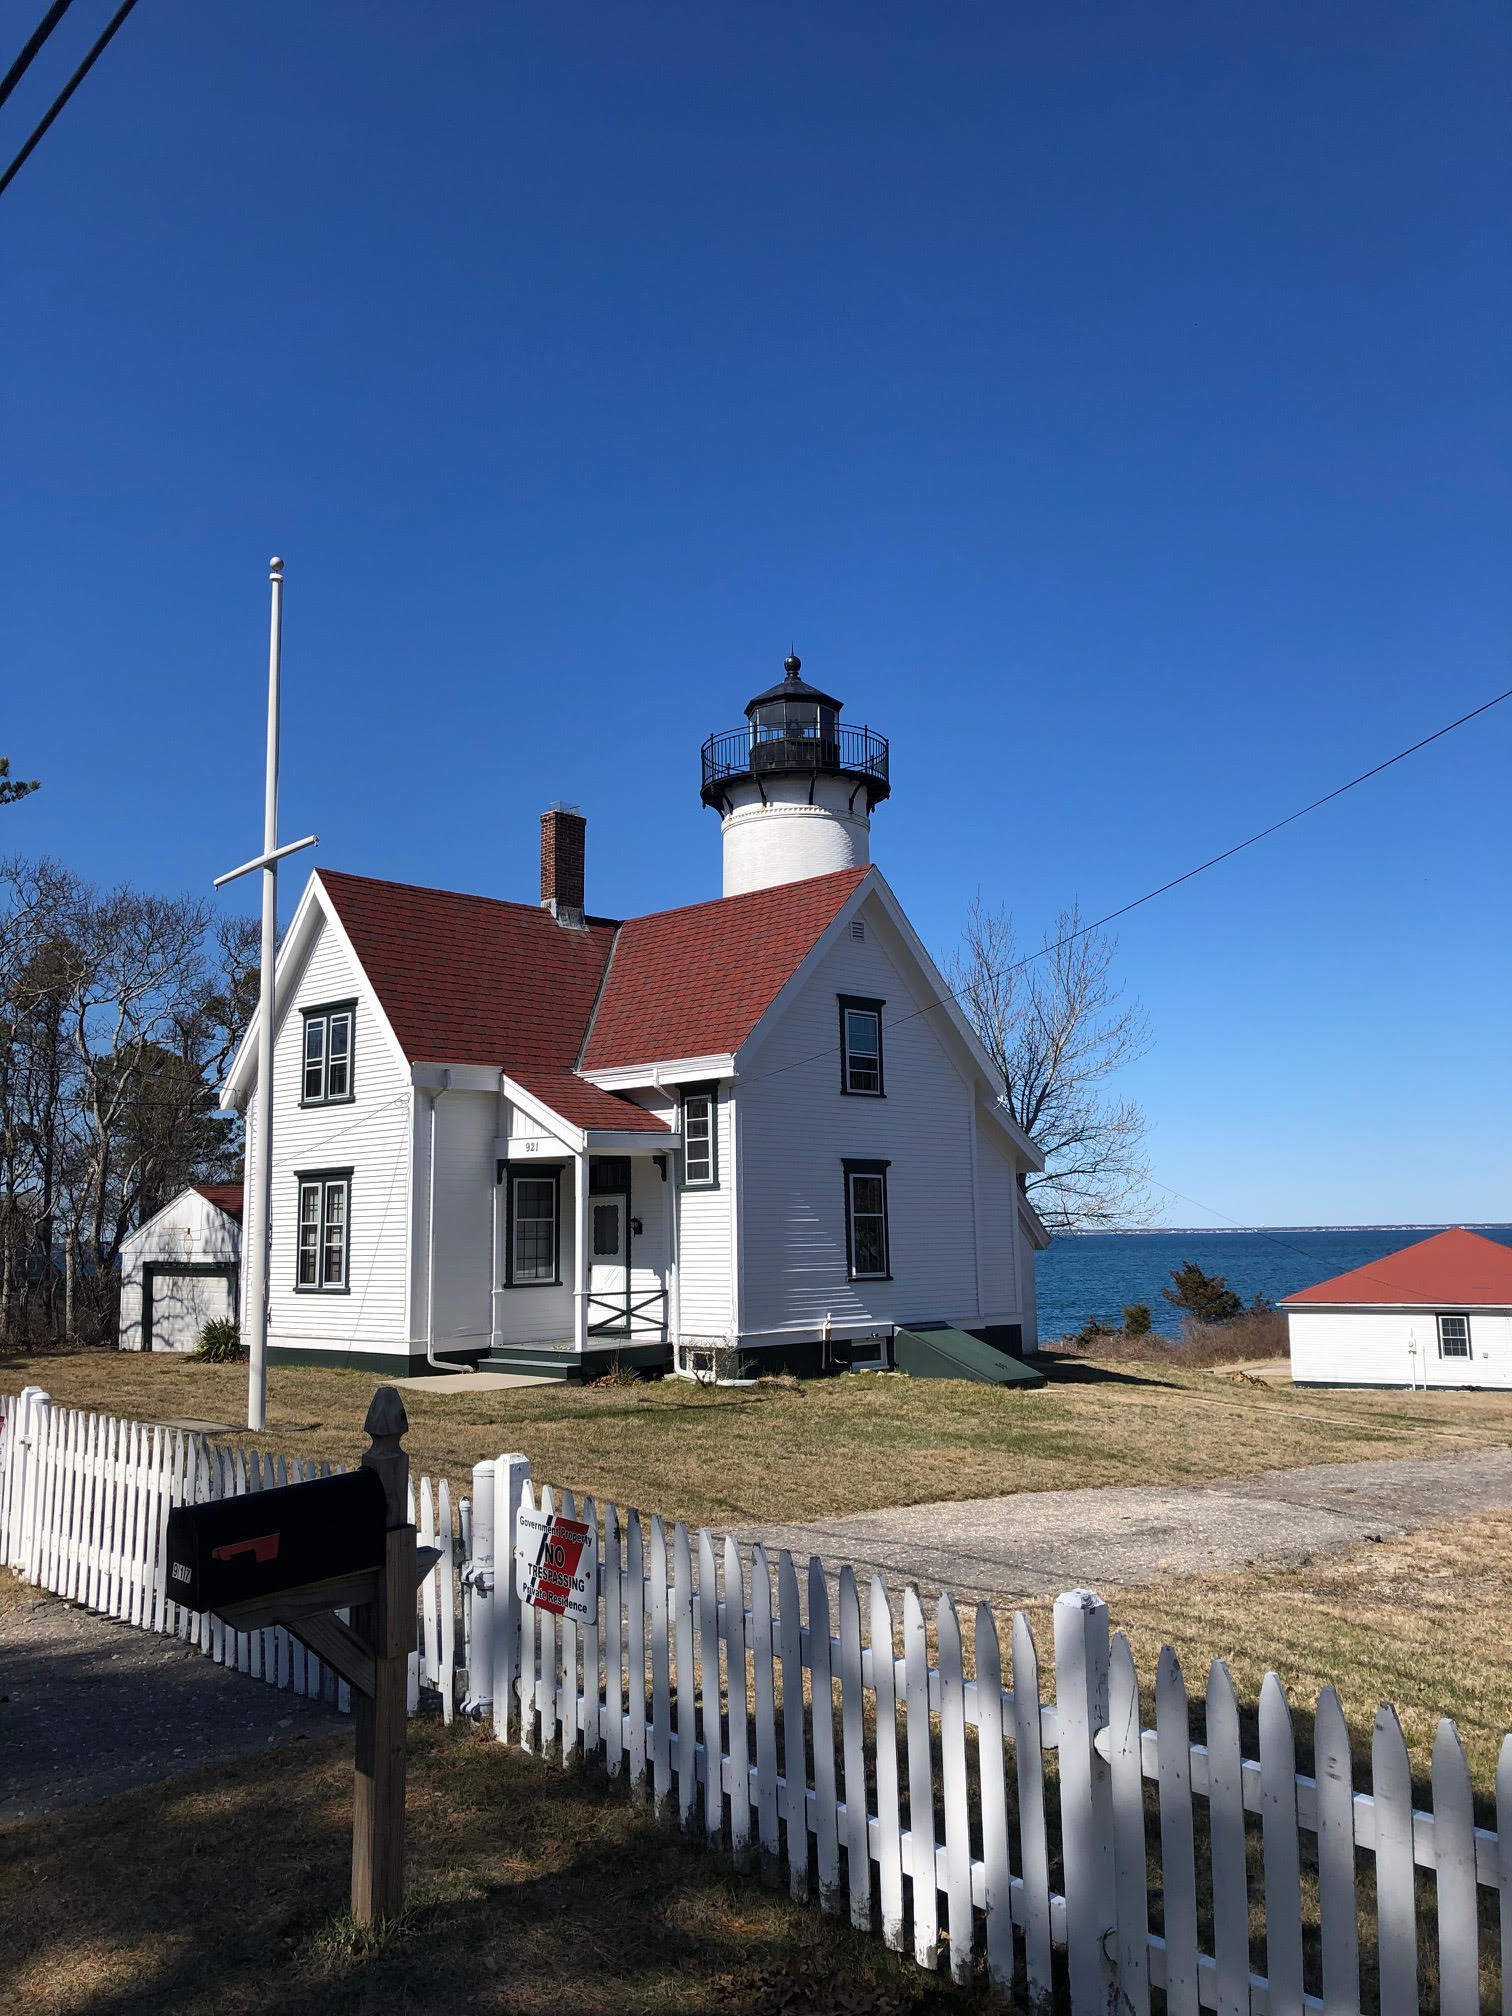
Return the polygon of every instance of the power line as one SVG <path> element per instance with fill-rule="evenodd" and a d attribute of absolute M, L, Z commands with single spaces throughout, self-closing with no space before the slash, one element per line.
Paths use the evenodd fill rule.
<path fill-rule="evenodd" d="M 4 193 L 132 10 L 137 0 L 122 0 L 122 3 L 16 156 L 0 177 L 0 196 Z"/>
<path fill-rule="evenodd" d="M 53 4 L 36 28 L 0 83 L 0 107 L 4 104 L 70 5 L 72 0 L 53 0 Z"/>
<path fill-rule="evenodd" d="M 1335 800 L 1511 698 L 1511 687 L 1316 799 L 1151 890 L 1019 960 L 991 971 L 987 978 L 1002 979 L 1100 929 L 1230 859 Z M 951 990 L 884 1024 L 889 1031 L 960 999 L 963 989 Z M 839 1055 L 839 1043 L 770 1070 L 753 1074 L 746 1082 L 752 1083 Z"/>

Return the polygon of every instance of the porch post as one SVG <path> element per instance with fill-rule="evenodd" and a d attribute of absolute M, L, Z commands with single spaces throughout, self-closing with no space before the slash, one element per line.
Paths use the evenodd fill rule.
<path fill-rule="evenodd" d="M 576 1351 L 580 1354 L 586 1350 L 588 1322 L 588 1293 L 590 1273 L 588 1245 L 588 1155 L 586 1144 L 574 1159 L 574 1272 L 576 1287 L 574 1299 L 574 1339 Z"/>

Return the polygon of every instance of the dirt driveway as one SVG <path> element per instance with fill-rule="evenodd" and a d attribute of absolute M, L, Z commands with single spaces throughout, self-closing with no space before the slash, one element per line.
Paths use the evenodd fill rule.
<path fill-rule="evenodd" d="M 739 1538 L 805 1557 L 818 1552 L 835 1571 L 847 1560 L 868 1577 L 879 1570 L 894 1587 L 912 1581 L 925 1590 L 1019 1602 L 1079 1586 L 1106 1589 L 1217 1571 L 1291 1566 L 1458 1515 L 1512 1506 L 1512 1449 L 1498 1448 L 1445 1456 L 1321 1465 L 1265 1473 L 1245 1480 L 1186 1487 L 1106 1488 L 1040 1492 L 850 1515 L 812 1523 L 747 1529 Z"/>

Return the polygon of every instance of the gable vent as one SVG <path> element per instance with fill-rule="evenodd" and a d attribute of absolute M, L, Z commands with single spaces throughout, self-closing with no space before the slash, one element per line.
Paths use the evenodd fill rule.
<path fill-rule="evenodd" d="M 864 942 L 866 938 L 866 929 L 864 920 L 857 918 L 850 923 L 850 935 L 852 940 L 856 942 Z"/>

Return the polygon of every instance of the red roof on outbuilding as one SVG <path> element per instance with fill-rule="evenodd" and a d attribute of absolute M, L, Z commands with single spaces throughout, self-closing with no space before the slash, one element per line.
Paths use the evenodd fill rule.
<path fill-rule="evenodd" d="M 244 1202 L 244 1186 L 240 1183 L 194 1183 L 190 1187 L 213 1205 L 240 1224 L 243 1216 Z"/>
<path fill-rule="evenodd" d="M 868 873 L 867 868 L 854 868 L 630 920 L 620 928 L 582 1060 L 584 1070 L 605 1069 L 684 1057 L 733 1053 L 745 1041 L 781 989 Z"/>
<path fill-rule="evenodd" d="M 1312 1304 L 1392 1306 L 1512 1306 L 1512 1247 L 1461 1228 L 1450 1228 L 1380 1259 L 1282 1299 L 1282 1308 Z"/>

